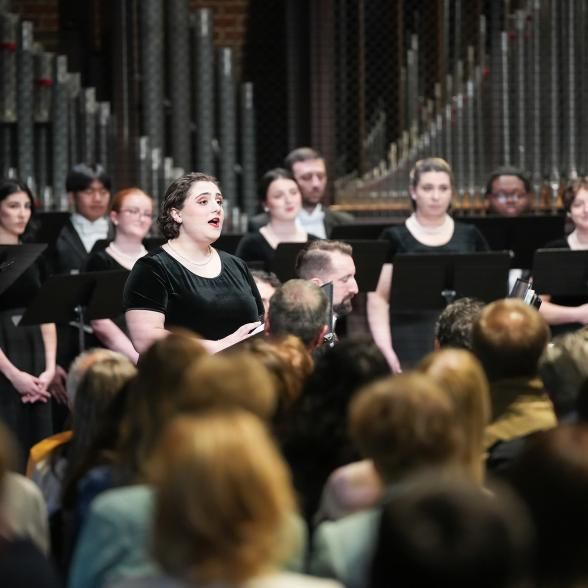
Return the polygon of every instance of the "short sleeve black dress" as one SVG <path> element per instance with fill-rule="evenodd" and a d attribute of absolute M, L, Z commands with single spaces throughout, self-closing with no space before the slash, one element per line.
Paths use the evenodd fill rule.
<path fill-rule="evenodd" d="M 245 323 L 257 321 L 264 311 L 261 298 L 251 275 L 244 261 L 223 251 L 218 250 L 221 262 L 221 270 L 218 276 L 209 278 L 196 275 L 159 247 L 136 262 L 126 284 L 123 297 L 124 310 L 139 309 L 160 312 L 165 315 L 165 328 L 180 327 L 190 329 L 205 339 L 212 340 L 219 340 L 232 333 Z"/>
<path fill-rule="evenodd" d="M 404 370 L 412 367 L 428 353 L 433 350 L 434 334 L 434 326 L 438 316 L 437 312 L 408 313 L 396 314 L 392 300 L 390 305 L 391 329 L 394 349 Z M 446 244 L 438 246 L 427 246 L 416 239 L 404 224 L 385 229 L 379 238 L 388 241 L 390 245 L 389 262 L 393 264 L 393 259 L 396 254 L 409 253 L 443 254 L 460 253 L 470 253 L 488 251 L 489 247 L 484 237 L 475 226 L 455 222 L 453 236 Z"/>
<path fill-rule="evenodd" d="M 21 316 L 26 308 L 34 299 L 41 287 L 41 271 L 39 262 L 32 265 L 5 291 L 0 296 L 0 347 L 11 362 L 20 370 L 38 377 L 45 369 L 45 350 L 40 326 L 17 326 Z M 53 433 L 51 402 L 37 402 L 33 404 L 23 404 L 19 393 L 5 376 L 0 373 L 0 418 L 12 431 L 18 439 L 24 460 L 31 446 Z"/>

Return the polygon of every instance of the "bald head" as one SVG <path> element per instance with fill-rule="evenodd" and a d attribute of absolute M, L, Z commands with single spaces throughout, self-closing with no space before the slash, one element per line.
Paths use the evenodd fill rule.
<path fill-rule="evenodd" d="M 508 378 L 532 377 L 537 375 L 538 361 L 550 337 L 549 327 L 544 319 L 535 308 L 525 304 L 520 300 L 512 298 L 497 301 L 490 304 L 483 309 L 473 327 L 472 338 L 473 350 L 481 362 L 490 381 Z"/>
<path fill-rule="evenodd" d="M 287 282 L 277 289 L 271 299 L 268 315 L 269 334 L 277 336 L 291 334 L 300 338 L 307 348 L 313 348 L 319 344 L 327 328 L 327 315 L 328 303 L 326 295 L 316 284 L 302 279 L 294 279 Z"/>

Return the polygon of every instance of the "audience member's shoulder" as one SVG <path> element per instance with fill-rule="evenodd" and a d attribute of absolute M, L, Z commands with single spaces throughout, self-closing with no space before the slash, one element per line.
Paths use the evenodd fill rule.
<path fill-rule="evenodd" d="M 373 507 L 380 500 L 382 493 L 381 483 L 376 473 L 372 462 L 368 460 L 351 463 L 336 469 L 328 478 L 323 494 L 320 510 L 320 514 L 329 520 L 335 520 L 357 511 Z"/>
<path fill-rule="evenodd" d="M 170 577 L 162 575 L 155 575 L 151 576 L 147 576 L 135 578 L 129 578 L 110 585 L 110 588 L 190 588 L 190 585 Z"/>
<path fill-rule="evenodd" d="M 294 588 L 298 587 L 319 588 L 339 588 L 343 585 L 334 580 L 318 578 L 291 572 L 284 572 L 265 576 L 251 581 L 246 584 L 247 588 Z"/>
<path fill-rule="evenodd" d="M 108 515 L 115 518 L 120 515 L 127 517 L 134 513 L 152 509 L 153 505 L 154 497 L 153 489 L 147 485 L 134 485 L 125 487 L 111 489 L 102 493 L 92 502 L 91 509 L 91 513 L 99 515 Z"/>

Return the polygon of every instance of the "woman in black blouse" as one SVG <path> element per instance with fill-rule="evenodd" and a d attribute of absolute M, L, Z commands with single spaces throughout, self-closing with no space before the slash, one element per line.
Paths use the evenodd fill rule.
<path fill-rule="evenodd" d="M 32 445 L 53 433 L 49 386 L 55 374 L 56 364 L 56 330 L 54 324 L 44 324 L 40 326 L 17 326 L 19 320 L 28 304 L 34 299 L 41 287 L 41 273 L 38 263 L 33 263 L 0 296 L 0 418 L 13 432 L 18 439 L 23 459 L 20 465 L 24 466 L 24 459 Z M 0 244 L 18 246 L 34 210 L 34 200 L 29 188 L 23 183 L 13 180 L 0 181 Z"/>
<path fill-rule="evenodd" d="M 166 336 L 172 326 L 188 328 L 200 335 L 208 351 L 215 352 L 235 344 L 260 325 L 259 317 L 263 315 L 263 305 L 252 277 L 244 261 L 210 246 L 219 238 L 224 220 L 223 198 L 216 179 L 201 173 L 189 173 L 175 180 L 169 187 L 165 195 L 160 216 L 158 220 L 162 234 L 168 239 L 167 243 L 138 260 L 131 272 L 125 288 L 124 297 L 127 324 L 133 344 L 139 353 L 143 352 L 157 339 Z"/>
<path fill-rule="evenodd" d="M 115 228 L 115 238 L 106 249 L 92 253 L 88 259 L 85 270 L 89 272 L 96 271 L 131 270 L 138 259 L 144 256 L 147 252 L 143 244 L 143 240 L 151 228 L 153 212 L 153 200 L 139 188 L 133 187 L 118 192 L 113 199 L 111 206 L 110 219 Z M 105 347 L 124 354 L 136 364 L 138 358 L 138 354 L 127 335 L 124 315 L 115 320 L 105 319 L 95 320 L 90 323 L 96 336 Z"/>
<path fill-rule="evenodd" d="M 263 262 L 265 271 L 271 271 L 271 262 L 278 244 L 284 242 L 305 242 L 319 238 L 307 233 L 297 221 L 302 205 L 302 198 L 299 187 L 293 177 L 286 169 L 276 168 L 267 172 L 263 177 L 261 183 L 262 203 L 270 221 L 257 231 L 245 235 L 241 240 L 236 251 L 236 255 L 246 261 L 254 261 Z"/>
<path fill-rule="evenodd" d="M 452 169 L 446 161 L 440 158 L 427 158 L 417 162 L 410 174 L 409 190 L 414 212 L 404 223 L 384 230 L 380 238 L 390 242 L 389 262 L 383 266 L 376 291 L 368 295 L 367 314 L 372 336 L 386 357 L 393 371 L 400 372 L 402 363 L 414 364 L 432 350 L 433 336 L 432 328 L 425 345 L 421 345 L 421 341 L 417 341 L 415 346 L 409 346 L 411 337 L 421 325 L 411 324 L 397 333 L 399 357 L 393 347 L 392 336 L 390 321 L 390 296 L 393 268 L 392 264 L 394 256 L 399 253 L 458 253 L 484 251 L 489 250 L 483 235 L 472 225 L 456 223 L 448 213 L 454 189 L 454 179 Z M 431 321 L 424 318 L 425 328 Z"/>
<path fill-rule="evenodd" d="M 558 249 L 568 249 L 573 251 L 588 250 L 588 175 L 569 182 L 563 194 L 563 205 L 568 217 L 572 222 L 575 229 L 566 237 L 546 243 L 545 248 Z M 548 294 L 541 294 L 542 303 L 539 310 L 551 327 L 552 335 L 558 335 L 575 330 L 588 323 L 588 300 L 581 296 L 575 296 L 551 298 Z"/>

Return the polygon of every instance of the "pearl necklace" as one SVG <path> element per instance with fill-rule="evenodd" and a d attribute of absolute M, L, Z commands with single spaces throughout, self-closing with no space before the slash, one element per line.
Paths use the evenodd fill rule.
<path fill-rule="evenodd" d="M 141 246 L 141 250 L 136 254 L 129 255 L 120 250 L 112 241 L 107 248 L 110 252 L 114 254 L 114 257 L 118 257 L 125 261 L 132 267 L 138 259 L 142 257 L 148 253 L 144 246 Z"/>
<path fill-rule="evenodd" d="M 578 237 L 577 230 L 573 230 L 568 236 L 568 243 L 571 250 L 584 250 L 588 249 L 588 243 L 580 241 Z"/>
<path fill-rule="evenodd" d="M 446 214 L 441 224 L 436 226 L 427 226 L 420 223 L 417 218 L 415 213 L 412 213 L 410 217 L 406 221 L 407 226 L 411 226 L 416 228 L 423 233 L 430 235 L 438 235 L 447 232 L 452 224 L 452 220 L 450 216 Z"/>
<path fill-rule="evenodd" d="M 202 267 L 208 264 L 212 259 L 212 255 L 213 251 L 212 247 L 208 244 L 208 252 L 206 260 L 203 262 L 196 262 L 188 258 L 183 255 L 172 246 L 168 240 L 167 245 L 172 252 L 176 255 L 184 262 L 190 265 L 197 267 Z"/>

